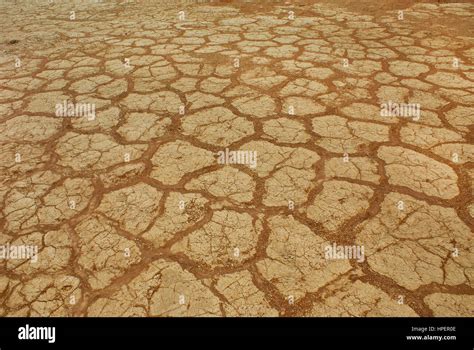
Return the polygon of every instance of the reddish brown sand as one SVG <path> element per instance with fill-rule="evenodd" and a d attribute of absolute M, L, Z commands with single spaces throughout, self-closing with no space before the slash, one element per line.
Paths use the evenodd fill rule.
<path fill-rule="evenodd" d="M 349 316 L 471 316 L 474 308 L 473 169 L 474 71 L 474 5 L 469 3 L 363 0 L 263 2 L 123 1 L 3 1 L 0 7 L 0 246 L 38 246 L 37 263 L 24 259 L 0 259 L 0 315 L 5 316 Z M 420 118 L 401 116 L 381 117 L 381 104 L 387 102 L 420 104 Z M 256 151 L 256 164 L 219 164 L 218 151 Z M 364 259 L 326 259 L 326 248 L 333 245 L 364 248 Z M 57 116 L 57 104 L 93 104 L 95 115 Z"/>

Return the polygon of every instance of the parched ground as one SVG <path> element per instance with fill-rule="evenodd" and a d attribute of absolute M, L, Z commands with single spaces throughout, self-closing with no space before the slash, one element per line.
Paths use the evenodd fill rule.
<path fill-rule="evenodd" d="M 208 3 L 201 1 L 24 1 L 2 0 L 0 8 L 0 245 L 38 245 L 38 260 L 0 259 L 0 316 L 12 316 L 471 316 L 474 309 L 473 168 L 474 72 L 474 4 L 464 3 L 431 3 L 366 1 L 347 7 L 347 1 Z M 381 104 L 388 101 L 421 105 L 421 118 L 381 117 Z M 218 151 L 251 151 L 257 154 L 256 166 L 218 163 Z M 325 259 L 325 247 L 331 245 L 364 247 L 365 259 Z M 95 105 L 95 118 L 57 115 L 57 105 L 65 102 Z"/>

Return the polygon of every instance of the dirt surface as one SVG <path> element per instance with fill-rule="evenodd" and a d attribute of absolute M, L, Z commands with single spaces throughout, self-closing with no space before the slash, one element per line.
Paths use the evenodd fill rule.
<path fill-rule="evenodd" d="M 473 169 L 474 71 L 474 4 L 468 3 L 397 1 L 206 2 L 202 1 L 0 1 L 0 299 L 0 316 L 473 316 L 474 307 Z M 1 256 L 2 252 L 19 246 L 38 247 L 36 258 Z M 386 103 L 412 105 L 411 112 L 382 115 Z M 353 254 L 327 255 L 330 247 L 354 247 Z"/>

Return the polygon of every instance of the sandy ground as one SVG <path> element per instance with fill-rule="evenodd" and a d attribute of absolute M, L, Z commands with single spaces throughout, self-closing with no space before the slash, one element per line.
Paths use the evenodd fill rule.
<path fill-rule="evenodd" d="M 279 316 L 471 316 L 474 308 L 473 169 L 474 71 L 474 4 L 464 3 L 397 1 L 250 2 L 144 1 L 2 1 L 0 8 L 0 315 L 7 316 Z M 382 116 L 383 104 L 415 108 Z M 37 256 L 13 256 L 21 247 L 38 248 Z"/>

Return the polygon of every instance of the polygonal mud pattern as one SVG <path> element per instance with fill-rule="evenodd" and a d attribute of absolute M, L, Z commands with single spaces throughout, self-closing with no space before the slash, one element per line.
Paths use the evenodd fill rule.
<path fill-rule="evenodd" d="M 417 4 L 405 10 L 403 21 L 396 10 L 373 14 L 352 12 L 337 5 L 304 2 L 303 6 L 195 4 L 177 5 L 172 1 L 54 1 L 0 1 L 0 245 L 36 245 L 38 260 L 0 259 L 0 316 L 470 316 L 474 307 L 474 205 L 473 200 L 474 36 L 461 25 L 474 19 L 474 4 Z M 420 103 L 421 118 L 380 116 L 382 102 Z M 363 259 L 327 259 L 325 249 L 333 244 L 364 247 Z M 94 104 L 95 114 L 58 117 L 57 103 Z M 228 152 L 239 151 L 241 163 L 232 162 Z M 437 23 L 428 30 L 424 23 Z"/>

